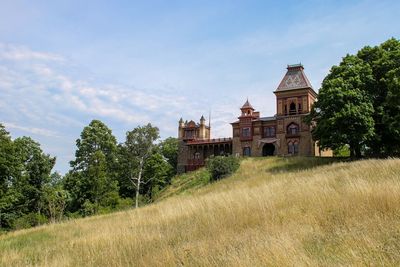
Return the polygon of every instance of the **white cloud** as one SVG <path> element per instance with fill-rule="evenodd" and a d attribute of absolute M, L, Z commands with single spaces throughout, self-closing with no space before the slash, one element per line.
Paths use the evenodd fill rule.
<path fill-rule="evenodd" d="M 38 60 L 41 61 L 56 61 L 60 62 L 64 61 L 64 58 L 58 55 L 50 53 L 34 51 L 24 46 L 19 45 L 9 44 L 0 43 L 0 59 L 4 59 L 14 61 Z"/>
<path fill-rule="evenodd" d="M 55 131 L 54 131 L 47 129 L 41 128 L 29 127 L 21 126 L 17 124 L 9 122 L 4 122 L 4 126 L 7 128 L 11 129 L 15 129 L 20 130 L 27 133 L 32 134 L 39 135 L 47 137 L 59 137 L 59 134 Z"/>

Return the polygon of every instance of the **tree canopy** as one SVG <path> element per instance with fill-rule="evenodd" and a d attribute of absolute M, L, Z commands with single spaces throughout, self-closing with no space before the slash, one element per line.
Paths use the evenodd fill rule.
<path fill-rule="evenodd" d="M 399 81 L 400 73 L 400 42 L 393 38 L 378 46 L 362 48 L 356 55 L 346 55 L 338 66 L 333 66 L 325 78 L 319 91 L 318 100 L 314 105 L 311 112 L 306 121 L 314 126 L 312 132 L 314 140 L 317 140 L 321 148 L 338 149 L 343 146 L 348 145 L 352 156 L 360 157 L 362 154 L 374 156 L 400 155 L 399 113 L 400 107 L 400 85 Z"/>

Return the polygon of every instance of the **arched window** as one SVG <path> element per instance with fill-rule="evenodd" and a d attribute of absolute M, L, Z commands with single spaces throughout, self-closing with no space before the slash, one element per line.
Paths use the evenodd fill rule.
<path fill-rule="evenodd" d="M 251 156 L 251 148 L 249 147 L 244 147 L 243 150 L 243 156 Z"/>
<path fill-rule="evenodd" d="M 287 134 L 298 134 L 299 132 L 299 126 L 297 125 L 298 124 L 292 123 L 288 125 L 287 130 Z"/>
<path fill-rule="evenodd" d="M 251 135 L 250 128 L 246 127 L 248 128 L 242 128 L 242 136 L 245 137 L 250 137 Z"/>
<path fill-rule="evenodd" d="M 289 113 L 292 114 L 296 114 L 296 104 L 293 102 L 292 101 L 289 107 Z"/>

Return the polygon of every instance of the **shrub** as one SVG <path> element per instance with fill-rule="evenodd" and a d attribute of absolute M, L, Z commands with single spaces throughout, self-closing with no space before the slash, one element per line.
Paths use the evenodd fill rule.
<path fill-rule="evenodd" d="M 217 157 L 212 157 L 206 160 L 206 168 L 207 168 L 211 175 L 211 180 L 218 180 L 227 176 L 235 172 L 239 167 L 239 159 L 233 156 L 215 156 Z"/>
<path fill-rule="evenodd" d="M 14 227 L 15 229 L 19 229 L 28 228 L 44 224 L 48 222 L 47 218 L 42 214 L 36 213 L 28 213 L 18 218 L 14 223 Z"/>

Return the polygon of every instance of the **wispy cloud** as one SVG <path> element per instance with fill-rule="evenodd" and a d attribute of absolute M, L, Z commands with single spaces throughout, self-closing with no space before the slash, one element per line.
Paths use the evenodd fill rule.
<path fill-rule="evenodd" d="M 31 134 L 44 136 L 49 137 L 59 137 L 59 133 L 58 133 L 55 131 L 47 129 L 42 128 L 28 127 L 23 126 L 10 122 L 4 122 L 4 126 L 7 128 L 11 129 L 15 129 L 23 131 L 23 132 Z"/>
<path fill-rule="evenodd" d="M 34 51 L 30 49 L 27 47 L 21 45 L 9 44 L 0 43 L 0 59 L 14 60 L 19 61 L 33 60 L 46 61 L 57 61 L 59 62 L 64 61 L 64 58 L 59 55 L 54 54 L 45 52 Z"/>

